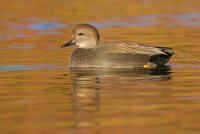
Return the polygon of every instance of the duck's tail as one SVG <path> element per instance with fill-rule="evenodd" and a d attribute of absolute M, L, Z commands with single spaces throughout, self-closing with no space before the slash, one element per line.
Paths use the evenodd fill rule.
<path fill-rule="evenodd" d="M 163 66 L 168 62 L 170 58 L 174 53 L 172 48 L 166 47 L 155 47 L 157 48 L 161 50 L 161 51 L 165 53 L 166 54 L 163 54 L 155 55 L 150 58 L 150 62 L 155 64 L 159 66 Z"/>

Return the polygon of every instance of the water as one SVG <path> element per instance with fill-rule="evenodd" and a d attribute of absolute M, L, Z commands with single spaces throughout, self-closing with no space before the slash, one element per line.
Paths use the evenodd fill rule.
<path fill-rule="evenodd" d="M 158 26 L 162 25 L 170 27 L 186 26 L 189 27 L 199 27 L 200 25 L 200 14 L 198 13 L 186 13 L 188 14 L 163 15 L 164 14 L 160 15 L 154 14 L 155 15 L 137 16 L 131 17 L 113 18 L 109 20 L 106 20 L 106 22 L 89 22 L 89 24 L 93 25 L 100 28 L 105 27 L 118 26 L 127 27 L 125 26 L 132 27 L 143 27 Z M 169 21 L 171 21 L 171 23 L 166 23 L 166 19 Z"/>
<path fill-rule="evenodd" d="M 98 0 L 94 3 L 88 3 L 80 1 L 71 1 L 70 4 L 66 1 L 48 1 L 43 0 L 37 1 L 10 1 L 2 0 L 0 7 L 1 11 L 0 40 L 0 110 L 0 132 L 3 134 L 56 134 L 62 134 L 66 133 L 73 134 L 84 134 L 88 133 L 101 134 L 113 133 L 118 134 L 130 134 L 134 133 L 143 134 L 180 134 L 199 134 L 200 130 L 200 107 L 199 75 L 200 71 L 200 35 L 199 31 L 200 27 L 199 2 L 194 0 L 189 2 L 185 0 L 171 2 L 164 0 L 158 3 L 154 0 L 137 0 L 133 2 L 128 0 L 110 1 L 103 2 Z M 122 41 L 139 42 L 154 46 L 173 47 L 176 53 L 171 60 L 166 68 L 158 69 L 145 69 L 141 68 L 133 69 L 104 69 L 86 68 L 84 69 L 68 67 L 68 58 L 74 47 L 61 50 L 60 46 L 69 40 L 71 36 L 71 29 L 73 25 L 80 22 L 89 23 L 94 25 L 99 28 L 101 35 L 101 42 L 114 41 Z M 119 6 L 106 6 L 110 4 Z"/>

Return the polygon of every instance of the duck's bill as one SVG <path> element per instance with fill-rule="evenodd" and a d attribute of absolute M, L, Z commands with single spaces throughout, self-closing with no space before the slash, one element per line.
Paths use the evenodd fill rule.
<path fill-rule="evenodd" d="M 73 39 L 71 40 L 67 43 L 61 46 L 61 48 L 68 47 L 76 44 L 76 43 Z"/>

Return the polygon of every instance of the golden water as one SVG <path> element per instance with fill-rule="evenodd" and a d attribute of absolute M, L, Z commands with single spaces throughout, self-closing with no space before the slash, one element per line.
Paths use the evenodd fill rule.
<path fill-rule="evenodd" d="M 140 134 L 199 134 L 200 130 L 200 47 L 200 0 L 136 0 L 132 1 L 128 0 L 113 0 L 105 1 L 99 0 L 93 1 L 71 0 L 67 1 L 61 0 L 37 0 L 33 1 L 29 0 L 1 0 L 0 7 L 1 22 L 0 29 L 0 109 L 0 133 L 5 134 L 85 134 L 91 133 L 100 134 L 131 134 L 135 133 Z M 148 70 L 144 69 L 132 70 L 82 70 L 70 69 L 68 66 L 68 58 L 71 52 L 74 48 L 61 49 L 60 46 L 64 43 L 68 41 L 73 25 L 80 22 L 89 23 L 97 26 L 101 34 L 101 42 L 112 41 L 121 41 L 140 42 L 148 45 L 170 47 L 174 48 L 176 53 L 172 58 L 169 64 L 169 69 L 164 71 Z"/>

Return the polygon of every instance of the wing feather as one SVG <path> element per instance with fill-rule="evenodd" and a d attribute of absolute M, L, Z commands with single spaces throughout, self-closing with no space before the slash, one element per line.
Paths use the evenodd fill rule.
<path fill-rule="evenodd" d="M 134 43 L 122 43 L 116 42 L 118 43 L 108 43 L 102 44 L 96 47 L 95 50 L 95 51 L 99 51 L 104 54 L 113 53 L 113 54 L 122 53 L 141 54 L 145 54 L 151 56 L 161 54 L 167 55 L 165 53 L 158 48 L 154 47 L 152 47 L 140 44 Z"/>

